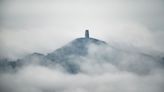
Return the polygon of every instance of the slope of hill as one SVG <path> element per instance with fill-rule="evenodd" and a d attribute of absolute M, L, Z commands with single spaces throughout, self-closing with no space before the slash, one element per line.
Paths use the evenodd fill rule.
<path fill-rule="evenodd" d="M 140 73 L 142 72 L 143 73 L 147 72 L 153 67 L 151 66 L 161 65 L 163 68 L 163 60 L 161 59 L 152 57 L 152 56 L 141 53 L 136 52 L 130 52 L 117 49 L 112 47 L 105 42 L 94 38 L 90 38 L 89 35 L 89 31 L 86 31 L 85 35 L 86 36 L 82 38 L 78 38 L 74 40 L 62 47 L 52 52 L 45 55 L 39 53 L 35 53 L 28 55 L 25 57 L 16 61 L 8 62 L 10 61 L 5 60 L 1 60 L 0 64 L 1 68 L 0 70 L 5 71 L 3 70 L 13 69 L 26 65 L 33 64 L 37 64 L 47 66 L 54 66 L 59 65 L 65 69 L 63 70 L 65 70 L 70 73 L 78 73 L 80 70 L 81 72 L 81 66 L 79 63 L 81 59 L 82 58 L 86 58 L 96 62 L 99 61 L 103 63 L 104 61 L 110 63 L 114 65 L 120 69 L 124 70 L 133 71 Z M 88 60 L 84 60 L 82 61 L 86 61 Z"/>

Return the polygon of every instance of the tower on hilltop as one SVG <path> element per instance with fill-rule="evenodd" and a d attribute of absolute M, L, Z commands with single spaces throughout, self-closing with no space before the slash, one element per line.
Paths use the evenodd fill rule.
<path fill-rule="evenodd" d="M 85 30 L 85 38 L 89 38 L 89 30 Z"/>

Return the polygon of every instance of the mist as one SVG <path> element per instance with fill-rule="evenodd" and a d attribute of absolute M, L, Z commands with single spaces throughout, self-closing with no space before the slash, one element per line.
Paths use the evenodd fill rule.
<path fill-rule="evenodd" d="M 48 1 L 38 0 L 33 1 L 25 0 L 1 0 L 1 22 L 0 41 L 1 45 L 0 50 L 0 54 L 1 58 L 10 58 L 15 60 L 33 52 L 39 52 L 45 54 L 62 46 L 72 40 L 79 37 L 83 37 L 83 33 L 85 29 L 89 29 L 91 36 L 96 38 L 101 39 L 115 46 L 121 45 L 123 49 L 134 47 L 142 50 L 148 49 L 146 52 L 150 53 L 159 54 L 161 55 L 164 51 L 164 44 L 163 40 L 164 31 L 163 25 L 164 8 L 164 4 L 163 0 L 127 0 L 85 0 L 81 1 L 81 0 L 76 1 L 72 0 L 68 1 L 62 0 L 57 0 L 53 1 L 49 0 Z"/>
<path fill-rule="evenodd" d="M 121 92 L 164 92 L 164 70 L 163 72 L 164 65 L 164 39 L 164 26 L 163 28 L 164 20 L 164 0 L 82 0 L 84 1 L 78 0 L 45 0 L 0 0 L 0 61 L 4 59 L 6 60 L 13 61 L 20 60 L 25 58 L 26 64 L 13 70 L 11 67 L 7 67 L 10 71 L 5 71 L 1 70 L 0 75 L 0 91 L 3 92 Z M 51 61 L 35 55 L 32 59 L 28 59 L 26 56 L 36 52 L 45 55 L 52 52 L 79 37 L 84 37 L 84 30 L 90 29 L 90 36 L 94 38 L 106 41 L 109 47 L 90 44 L 87 48 L 89 53 L 85 56 L 69 56 L 70 61 L 65 64 L 70 64 L 77 69 L 77 73 L 73 74 L 68 71 L 69 67 L 67 65 L 63 65 L 59 63 L 51 63 Z M 46 61 L 46 65 L 42 64 Z M 65 61 L 57 61 L 60 62 L 67 62 Z"/>
<path fill-rule="evenodd" d="M 145 56 L 139 53 L 135 53 L 129 52 L 130 53 L 121 52 L 116 50 L 111 47 L 99 46 L 91 44 L 88 47 L 89 54 L 84 57 L 70 56 L 71 60 L 68 62 L 79 68 L 78 72 L 74 74 L 68 72 L 67 67 L 60 64 L 54 64 L 42 65 L 38 63 L 41 62 L 42 58 L 34 57 L 29 63 L 29 64 L 18 68 L 16 71 L 6 72 L 1 72 L 0 79 L 0 86 L 1 92 L 57 92 L 92 92 L 90 91 L 99 92 L 117 92 L 121 91 L 126 92 L 132 92 L 130 91 L 136 92 L 140 91 L 141 92 L 163 92 L 163 88 L 164 82 L 163 78 L 164 76 L 163 68 L 163 64 L 161 65 L 155 58 Z M 63 62 L 62 60 L 58 62 Z"/>

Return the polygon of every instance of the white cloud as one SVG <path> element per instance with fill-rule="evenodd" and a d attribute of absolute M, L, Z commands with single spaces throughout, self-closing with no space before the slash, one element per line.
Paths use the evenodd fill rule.
<path fill-rule="evenodd" d="M 58 65 L 43 66 L 38 64 L 30 64 L 17 69 L 17 71 L 13 72 L 6 72 L 0 73 L 0 88 L 1 92 L 37 92 L 55 92 L 53 91 L 62 92 L 92 92 L 90 91 L 99 92 L 121 92 L 119 91 L 128 92 L 139 92 L 137 91 L 144 92 L 163 92 L 163 87 L 164 83 L 163 76 L 164 78 L 163 65 L 162 68 L 158 61 L 149 56 L 144 55 L 139 53 L 135 53 L 121 52 L 110 47 L 99 46 L 91 45 L 89 48 L 89 54 L 85 57 L 71 57 L 70 63 L 76 64 L 80 67 L 80 71 L 78 73 L 74 74 L 67 72 L 65 67 Z M 67 62 L 65 61 L 59 61 L 62 62 Z M 41 59 L 36 59 L 39 60 Z"/>
<path fill-rule="evenodd" d="M 153 91 L 159 92 L 163 92 L 163 88 L 162 85 L 164 84 L 163 77 L 163 73 L 153 73 L 148 75 L 142 76 L 127 72 L 123 72 L 119 71 L 114 73 L 110 72 L 106 72 L 102 74 L 98 75 L 91 75 L 83 73 L 81 73 L 74 75 L 69 74 L 61 72 L 48 68 L 40 66 L 30 66 L 20 70 L 18 73 L 10 74 L 2 74 L 0 79 L 1 83 L 1 92 L 30 92 L 55 92 L 53 91 L 62 92 L 92 92 L 90 91 L 99 92 L 110 92 L 108 91 L 115 92 L 121 92 L 119 91 L 128 92 L 132 92 L 130 91 L 136 92 L 140 91 L 141 92 L 155 92 Z"/>
<path fill-rule="evenodd" d="M 4 58 L 16 59 L 33 52 L 48 53 L 62 46 L 75 38 L 83 36 L 84 29 L 90 29 L 92 37 L 98 38 L 108 42 L 113 47 L 128 51 L 128 54 L 113 51 L 110 49 L 106 49 L 105 52 L 100 52 L 103 48 L 97 48 L 93 46 L 91 47 L 89 56 L 85 58 L 75 59 L 72 61 L 80 65 L 81 69 L 80 73 L 73 75 L 66 72 L 60 67 L 59 69 L 41 66 L 39 65 L 33 65 L 20 68 L 16 73 L 0 73 L 0 88 L 2 92 L 55 92 L 53 91 L 62 92 L 127 92 L 163 92 L 164 78 L 164 71 L 155 63 L 153 59 L 147 58 L 137 53 L 145 53 L 152 56 L 164 56 L 164 43 L 162 40 L 164 36 L 163 27 L 163 17 L 164 5 L 163 0 L 106 0 L 76 1 L 72 0 L 68 2 L 64 0 L 46 1 L 37 0 L 33 1 L 29 0 L 6 0 L 1 3 L 1 10 L 2 14 L 0 18 L 1 22 L 0 27 L 1 27 L 0 34 L 0 57 Z M 114 62 L 108 62 L 109 59 L 115 59 Z M 100 50 L 99 53 L 92 53 L 97 52 L 96 49 Z M 75 62 L 80 61 L 80 63 Z M 108 59 L 104 60 L 104 58 Z"/>

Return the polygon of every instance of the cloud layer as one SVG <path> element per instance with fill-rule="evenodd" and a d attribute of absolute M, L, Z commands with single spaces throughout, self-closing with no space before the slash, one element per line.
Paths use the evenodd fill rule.
<path fill-rule="evenodd" d="M 151 57 L 138 53 L 131 53 L 133 52 L 127 53 L 118 51 L 112 48 L 105 47 L 101 46 L 90 45 L 89 50 L 89 54 L 85 57 L 75 57 L 71 56 L 71 61 L 66 61 L 80 67 L 79 73 L 73 74 L 68 72 L 65 67 L 59 64 L 47 66 L 44 66 L 36 63 L 32 63 L 28 65 L 24 66 L 20 68 L 15 72 L 5 72 L 0 74 L 0 86 L 1 92 L 56 92 L 54 91 L 61 92 L 92 92 L 90 91 L 99 92 L 121 92 L 119 91 L 126 92 L 139 92 L 137 91 L 144 92 L 163 92 L 164 78 L 163 65 L 160 65 L 159 61 L 156 60 Z M 41 59 L 34 59 L 33 58 L 34 62 Z M 65 61 L 58 61 L 61 62 L 67 62 Z"/>
<path fill-rule="evenodd" d="M 113 72 L 107 72 L 102 74 L 94 75 L 87 74 L 83 73 L 80 73 L 76 75 L 72 75 L 65 73 L 59 72 L 45 67 L 37 66 L 32 66 L 24 68 L 17 73 L 15 74 L 7 74 L 1 75 L 1 85 L 1 92 L 51 92 L 55 92 L 53 91 L 62 92 L 92 92 L 90 91 L 99 92 L 110 92 L 108 91 L 115 92 L 121 92 L 119 91 L 126 92 L 132 92 L 130 91 L 136 92 L 140 91 L 141 92 L 155 92 L 153 91 L 159 92 L 163 92 L 163 87 L 162 87 L 164 83 L 163 78 L 164 75 L 160 73 L 152 73 L 148 75 L 144 76 L 142 76 L 127 72 L 119 72 L 121 71 Z"/>
<path fill-rule="evenodd" d="M 31 53 L 37 52 L 46 54 L 62 46 L 77 37 L 82 37 L 85 29 L 89 29 L 92 37 L 104 40 L 111 46 L 120 50 L 121 51 L 116 51 L 110 48 L 102 47 L 97 47 L 93 45 L 89 48 L 89 55 L 85 57 L 72 58 L 71 63 L 74 63 L 80 67 L 80 71 L 76 74 L 71 74 L 65 70 L 64 66 L 57 65 L 43 66 L 36 63 L 19 68 L 16 72 L 8 72 L 0 73 L 0 91 L 3 92 L 121 92 L 163 92 L 164 78 L 163 65 L 160 63 L 164 53 L 164 30 L 163 23 L 164 25 L 164 4 L 163 0 L 82 0 L 84 1 L 78 0 L 53 0 L 55 1 L 47 0 L 46 1 L 40 0 L 1 0 L 0 7 L 0 59 L 6 58 L 8 59 L 15 60 Z M 38 62 L 41 60 L 37 58 L 28 62 Z"/>

